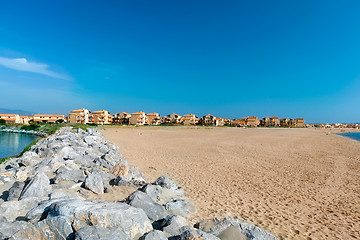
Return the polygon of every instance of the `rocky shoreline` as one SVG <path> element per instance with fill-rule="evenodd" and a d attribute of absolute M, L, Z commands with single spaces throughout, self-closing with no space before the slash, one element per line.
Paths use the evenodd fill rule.
<path fill-rule="evenodd" d="M 119 155 L 116 145 L 108 142 L 97 132 L 92 129 L 82 130 L 83 129 L 62 128 L 49 137 L 42 139 L 21 157 L 11 159 L 1 166 L 0 181 L 0 189 L 2 193 L 0 201 L 0 239 L 9 239 L 13 240 L 28 239 L 115 239 L 129 240 L 136 239 L 149 240 L 176 239 L 189 240 L 217 240 L 242 239 L 275 240 L 276 237 L 262 229 L 236 219 L 222 218 L 215 218 L 202 221 L 192 226 L 188 222 L 187 218 L 196 211 L 193 205 L 185 198 L 183 188 L 167 177 L 161 175 L 154 183 L 148 183 L 139 168 L 130 165 Z M 89 197 L 94 195 L 98 198 L 122 188 L 130 188 L 132 193 L 121 201 L 105 201 Z"/>
<path fill-rule="evenodd" d="M 6 129 L 4 128 L 5 129 L 0 129 L 0 132 L 13 133 L 29 134 L 32 135 L 43 137 L 47 136 L 47 134 L 46 133 L 30 130 L 23 130 L 7 128 Z"/>

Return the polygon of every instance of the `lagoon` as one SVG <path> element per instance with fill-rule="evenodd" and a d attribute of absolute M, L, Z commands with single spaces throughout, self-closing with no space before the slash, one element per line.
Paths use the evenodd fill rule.
<path fill-rule="evenodd" d="M 0 158 L 2 158 L 19 155 L 24 149 L 26 147 L 32 142 L 38 138 L 38 136 L 31 135 L 27 134 L 17 133 L 12 133 L 0 132 Z"/>
<path fill-rule="evenodd" d="M 360 132 L 351 132 L 347 133 L 341 133 L 340 135 L 344 136 L 360 141 Z"/>

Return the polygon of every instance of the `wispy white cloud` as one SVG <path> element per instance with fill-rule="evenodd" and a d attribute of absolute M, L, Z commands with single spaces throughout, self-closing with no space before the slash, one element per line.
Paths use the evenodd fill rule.
<path fill-rule="evenodd" d="M 64 74 L 57 73 L 50 70 L 49 69 L 49 65 L 43 63 L 31 62 L 29 61 L 25 58 L 12 58 L 0 57 L 0 65 L 8 68 L 20 71 L 31 72 L 40 74 L 59 79 L 65 80 L 69 80 L 71 78 L 70 77 Z"/>

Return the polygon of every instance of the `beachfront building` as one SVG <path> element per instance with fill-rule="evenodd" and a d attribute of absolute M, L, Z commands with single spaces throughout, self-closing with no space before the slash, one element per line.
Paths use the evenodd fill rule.
<path fill-rule="evenodd" d="M 89 110 L 85 109 L 80 109 L 76 110 L 73 110 L 67 117 L 68 124 L 69 123 L 79 123 L 84 124 L 89 123 L 91 119 L 90 112 Z"/>
<path fill-rule="evenodd" d="M 242 119 L 244 121 L 246 126 L 251 127 L 257 127 L 260 123 L 259 119 L 255 116 L 249 116 L 251 117 L 246 117 Z"/>
<path fill-rule="evenodd" d="M 174 113 L 167 115 L 167 120 L 168 118 L 169 123 L 180 124 L 182 121 L 182 116 Z"/>
<path fill-rule="evenodd" d="M 34 123 L 35 122 L 50 123 L 61 122 L 65 122 L 65 118 L 64 115 L 57 115 L 39 114 L 35 114 L 33 118 Z"/>
<path fill-rule="evenodd" d="M 146 120 L 147 118 L 145 113 L 143 112 L 135 112 L 137 113 L 132 113 L 130 118 L 129 119 L 129 124 L 134 125 L 143 125 L 147 122 Z"/>
<path fill-rule="evenodd" d="M 275 127 L 280 125 L 280 122 L 278 117 L 265 117 L 264 119 L 263 117 L 262 124 L 263 126 L 268 127 Z"/>
<path fill-rule="evenodd" d="M 147 120 L 147 124 L 154 125 L 159 125 L 161 120 L 160 114 L 153 112 L 155 113 L 152 113 L 146 114 L 147 119 L 145 120 Z"/>
<path fill-rule="evenodd" d="M 216 121 L 216 117 L 210 114 L 208 114 L 202 117 L 202 123 L 205 125 L 214 125 L 216 124 L 215 119 Z"/>
<path fill-rule="evenodd" d="M 92 123 L 104 125 L 102 124 L 108 124 L 112 123 L 112 116 L 108 111 L 104 110 L 98 110 L 100 111 L 96 111 L 92 112 Z"/>
<path fill-rule="evenodd" d="M 131 114 L 125 112 L 121 112 L 121 113 L 114 114 L 113 119 L 113 123 L 124 124 L 129 124 L 129 120 L 131 116 Z"/>
<path fill-rule="evenodd" d="M 235 119 L 231 121 L 231 126 L 240 127 L 245 127 L 246 125 L 246 121 L 243 119 Z"/>
<path fill-rule="evenodd" d="M 280 119 L 280 126 L 283 127 L 289 127 L 293 126 L 293 120 L 289 118 L 284 118 Z"/>
<path fill-rule="evenodd" d="M 32 121 L 33 119 L 33 117 L 25 116 L 20 116 L 20 123 L 25 125 L 29 125 L 31 119 Z"/>
<path fill-rule="evenodd" d="M 296 118 L 295 120 L 294 118 L 293 125 L 295 127 L 305 127 L 305 122 L 303 118 Z"/>
<path fill-rule="evenodd" d="M 5 120 L 6 124 L 13 123 L 21 123 L 21 120 L 19 115 L 17 114 L 0 114 L 0 119 L 1 119 Z"/>
<path fill-rule="evenodd" d="M 184 115 L 182 118 L 182 120 L 184 125 L 195 125 L 197 124 L 199 120 L 197 116 L 194 114 L 186 114 L 188 115 Z"/>
<path fill-rule="evenodd" d="M 225 124 L 224 119 L 222 118 L 216 118 L 214 121 L 214 125 L 217 126 L 224 126 Z"/>
<path fill-rule="evenodd" d="M 224 120 L 224 124 L 230 126 L 232 124 L 232 120 L 230 119 L 225 118 Z"/>

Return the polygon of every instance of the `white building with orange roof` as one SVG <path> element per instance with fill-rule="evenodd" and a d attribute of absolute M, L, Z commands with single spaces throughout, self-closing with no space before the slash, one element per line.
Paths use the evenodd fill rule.
<path fill-rule="evenodd" d="M 69 124 L 70 123 L 79 123 L 84 124 L 89 123 L 91 119 L 90 112 L 89 110 L 83 108 L 83 109 L 74 110 L 69 114 L 67 118 Z"/>
<path fill-rule="evenodd" d="M 195 114 L 186 114 L 188 115 L 184 115 L 182 118 L 183 124 L 186 125 L 195 125 L 197 124 L 199 120 L 198 117 L 197 118 Z"/>
<path fill-rule="evenodd" d="M 152 113 L 146 114 L 148 124 L 153 125 L 159 125 L 161 120 L 160 114 L 153 112 L 155 113 Z"/>
<path fill-rule="evenodd" d="M 29 124 L 31 119 L 33 119 L 33 117 L 25 116 L 20 116 L 20 123 L 23 124 L 28 125 Z"/>
<path fill-rule="evenodd" d="M 256 127 L 260 124 L 260 120 L 255 116 L 249 116 L 251 117 L 247 117 L 243 118 L 244 122 L 245 120 L 246 126 L 254 127 Z"/>
<path fill-rule="evenodd" d="M 4 121 L 8 124 L 9 123 L 21 123 L 21 120 L 19 115 L 17 114 L 0 114 L 0 119 L 6 120 Z"/>
<path fill-rule="evenodd" d="M 34 117 L 33 121 L 36 122 L 41 122 L 46 123 L 51 122 L 55 123 L 53 122 L 61 121 L 61 120 L 65 121 L 65 119 L 64 115 L 56 115 L 40 114 L 35 114 Z"/>
<path fill-rule="evenodd" d="M 112 123 L 112 115 L 106 110 L 100 110 L 92 112 L 92 121 L 90 122 L 97 124 L 108 124 Z"/>
<path fill-rule="evenodd" d="M 214 121 L 214 125 L 217 126 L 224 126 L 225 124 L 225 122 L 223 118 L 216 118 Z"/>
<path fill-rule="evenodd" d="M 180 124 L 182 121 L 182 116 L 174 113 L 167 115 L 167 117 L 170 122 L 171 123 Z"/>
<path fill-rule="evenodd" d="M 132 113 L 130 118 L 129 119 L 129 124 L 134 125 L 144 125 L 146 122 L 146 118 L 147 120 L 146 114 L 143 112 L 135 112 L 137 113 Z"/>

